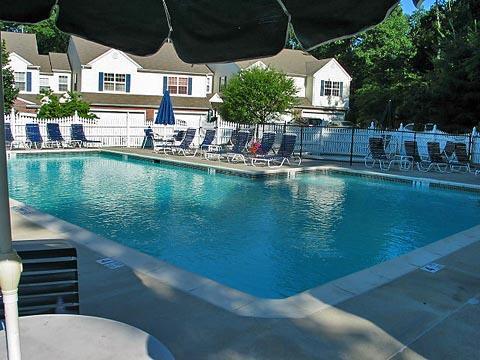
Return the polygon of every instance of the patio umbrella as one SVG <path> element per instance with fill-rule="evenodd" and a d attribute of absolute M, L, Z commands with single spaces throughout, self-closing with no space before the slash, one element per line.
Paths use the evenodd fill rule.
<path fill-rule="evenodd" d="M 277 53 L 284 47 L 289 27 L 293 30 L 303 49 L 310 50 L 324 42 L 355 34 L 381 22 L 399 1 L 395 0 L 229 0 L 162 0 L 116 1 L 113 7 L 111 0 L 31 0 L 27 1 L 3 0 L 0 9 L 0 20 L 8 21 L 34 23 L 48 18 L 54 5 L 58 6 L 57 26 L 64 31 L 121 50 L 139 55 L 154 54 L 168 38 L 172 41 L 178 54 L 187 63 L 202 63 L 228 61 L 272 55 Z M 21 271 L 21 262 L 12 248 L 4 135 L 3 86 L 0 86 L 0 285 L 5 306 L 9 360 L 20 360 L 17 305 L 16 300 L 18 283 Z M 422 0 L 411 0 L 418 5 Z"/>
<path fill-rule="evenodd" d="M 155 124 L 169 125 L 173 125 L 175 124 L 175 120 L 173 108 L 171 101 L 170 95 L 168 90 L 165 90 L 163 96 L 163 97 L 158 110 L 155 121 Z"/>
<path fill-rule="evenodd" d="M 304 49 L 309 50 L 324 42 L 355 34 L 381 22 L 393 7 L 399 4 L 398 0 L 189 0 L 162 0 L 116 1 L 113 8 L 111 0 L 31 0 L 27 1 L 3 0 L 0 10 L 0 19 L 18 22 L 36 22 L 48 18 L 53 5 L 57 4 L 59 9 L 58 13 L 57 26 L 64 31 L 108 46 L 139 55 L 154 54 L 168 37 L 172 40 L 179 55 L 184 61 L 191 63 L 201 63 L 227 61 L 273 55 L 277 53 L 284 47 L 289 26 L 293 29 L 297 38 Z M 416 5 L 422 0 L 412 0 Z"/>
<path fill-rule="evenodd" d="M 170 95 L 168 90 L 165 90 L 155 120 L 155 124 L 159 124 L 164 125 L 164 136 L 166 133 L 166 125 L 175 125 L 175 119 L 172 105 Z"/>

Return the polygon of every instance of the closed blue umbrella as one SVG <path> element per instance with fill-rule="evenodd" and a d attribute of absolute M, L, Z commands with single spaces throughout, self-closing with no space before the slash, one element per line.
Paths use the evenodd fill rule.
<path fill-rule="evenodd" d="M 155 121 L 155 124 L 168 125 L 174 125 L 175 123 L 175 119 L 172 105 L 170 95 L 168 90 L 165 90 L 164 93 L 162 100 L 159 107 Z"/>

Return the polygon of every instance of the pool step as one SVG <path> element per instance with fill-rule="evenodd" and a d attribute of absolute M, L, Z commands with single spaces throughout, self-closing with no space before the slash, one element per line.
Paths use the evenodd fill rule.
<path fill-rule="evenodd" d="M 64 241 L 52 241 L 20 241 L 14 242 L 14 248 L 22 259 L 23 269 L 19 286 L 19 299 L 18 303 L 20 316 L 44 314 L 49 313 L 79 313 L 79 300 L 77 254 L 76 249 Z M 4 319 L 3 305 L 0 311 L 0 319 Z"/>

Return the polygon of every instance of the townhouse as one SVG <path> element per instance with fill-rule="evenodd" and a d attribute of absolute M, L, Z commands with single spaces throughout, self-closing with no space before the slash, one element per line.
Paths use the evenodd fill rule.
<path fill-rule="evenodd" d="M 34 34 L 11 33 L 6 32 L 1 35 L 5 40 L 10 56 L 10 65 L 14 72 L 16 85 L 20 91 L 15 107 L 19 112 L 35 112 L 40 105 L 39 91 L 49 88 L 58 94 L 71 90 L 80 92 L 85 100 L 91 104 L 92 112 L 104 119 L 119 120 L 126 119 L 153 122 L 165 88 L 169 90 L 177 120 L 183 125 L 195 127 L 207 118 L 212 107 L 210 100 L 221 96 L 222 90 L 232 76 L 240 71 L 254 67 L 270 67 L 283 72 L 295 81 L 299 103 L 296 109 L 296 115 L 316 121 L 343 120 L 348 109 L 351 77 L 334 58 L 319 60 L 307 53 L 299 50 L 285 49 L 275 56 L 252 60 L 218 64 L 187 64 L 180 59 L 171 43 L 165 43 L 158 52 L 150 56 L 142 57 L 129 54 L 73 36 L 70 39 L 67 54 L 52 53 L 39 55 Z M 291 120 L 290 116 L 280 120 Z"/>
<path fill-rule="evenodd" d="M 301 117 L 309 119 L 316 119 L 328 122 L 334 120 L 344 120 L 345 115 L 349 108 L 349 97 L 351 78 L 344 68 L 334 58 L 322 59 L 317 59 L 311 55 L 300 50 L 285 49 L 275 56 L 231 63 L 219 64 L 208 64 L 214 73 L 214 81 L 213 88 L 215 92 L 221 92 L 223 88 L 231 77 L 238 72 L 253 67 L 269 67 L 283 72 L 289 77 L 293 79 L 296 86 L 299 103 L 296 109 Z"/>
<path fill-rule="evenodd" d="M 9 54 L 9 66 L 14 71 L 15 83 L 19 90 L 19 94 L 15 103 L 15 107 L 18 111 L 26 113 L 35 113 L 39 103 L 39 95 L 42 89 L 50 89 L 56 93 L 63 93 L 71 90 L 71 70 L 67 54 L 63 53 L 51 53 L 43 55 L 39 54 L 37 46 L 36 36 L 33 34 L 2 32 L 2 38 L 5 42 L 7 50 Z"/>

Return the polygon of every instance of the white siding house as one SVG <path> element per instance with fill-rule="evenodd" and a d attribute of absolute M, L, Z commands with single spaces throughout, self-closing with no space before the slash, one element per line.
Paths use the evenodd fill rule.
<path fill-rule="evenodd" d="M 50 89 L 56 93 L 61 94 L 71 90 L 71 72 L 67 54 L 57 53 L 50 53 L 46 55 L 39 54 L 35 35 L 22 33 L 2 32 L 2 39 L 5 40 L 6 48 L 9 53 L 9 66 L 14 71 L 15 83 L 19 91 L 15 106 L 18 112 L 35 112 L 38 105 L 38 96 L 43 89 Z"/>
<path fill-rule="evenodd" d="M 136 116 L 143 116 L 145 120 L 153 120 L 157 109 L 161 101 L 164 90 L 169 90 L 176 115 L 178 119 L 186 119 L 187 123 L 198 124 L 201 118 L 206 116 L 210 107 L 207 97 L 212 90 L 213 73 L 206 65 L 193 65 L 185 63 L 178 57 L 172 44 L 164 44 L 156 54 L 145 57 L 135 56 L 76 37 L 71 37 L 68 52 L 74 76 L 74 88 L 81 92 L 84 98 L 91 103 L 92 110 L 100 116 L 105 117 L 114 117 L 125 116 L 127 112 Z"/>
<path fill-rule="evenodd" d="M 301 112 L 301 116 L 305 118 L 314 118 L 328 122 L 332 120 L 343 120 L 349 108 L 349 95 L 351 78 L 342 66 L 333 58 L 319 60 L 307 53 L 299 50 L 284 49 L 278 54 L 272 57 L 222 64 L 208 64 L 215 74 L 214 90 L 221 93 L 222 87 L 233 75 L 242 70 L 257 66 L 273 68 L 283 72 L 294 81 L 297 88 L 297 95 L 300 104 L 296 108 Z"/>

